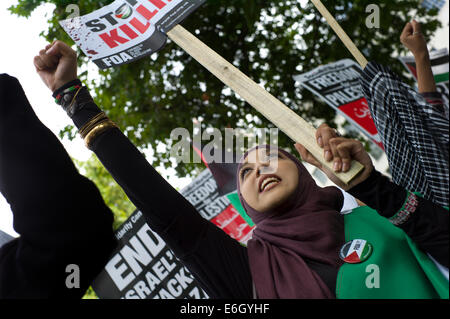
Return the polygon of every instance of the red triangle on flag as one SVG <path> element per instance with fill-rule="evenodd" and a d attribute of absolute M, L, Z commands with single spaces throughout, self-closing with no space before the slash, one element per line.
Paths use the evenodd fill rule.
<path fill-rule="evenodd" d="M 356 251 L 353 252 L 344 259 L 345 262 L 350 263 L 356 263 L 360 262 L 360 259 Z"/>

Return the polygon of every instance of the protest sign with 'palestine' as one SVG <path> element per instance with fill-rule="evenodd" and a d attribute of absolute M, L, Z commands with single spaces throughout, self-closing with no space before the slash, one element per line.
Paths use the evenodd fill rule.
<path fill-rule="evenodd" d="M 111 4 L 84 16 L 71 18 L 60 22 L 60 24 L 78 46 L 99 68 L 103 69 L 132 62 L 149 55 L 163 48 L 167 39 L 166 33 L 201 5 L 206 0 L 116 0 Z"/>
<path fill-rule="evenodd" d="M 325 102 L 336 110 L 381 148 L 383 148 L 380 138 L 369 109 L 367 101 L 363 94 L 359 81 L 362 71 L 360 66 L 349 58 L 333 63 L 319 67 L 307 73 L 295 76 L 294 79 Z"/>

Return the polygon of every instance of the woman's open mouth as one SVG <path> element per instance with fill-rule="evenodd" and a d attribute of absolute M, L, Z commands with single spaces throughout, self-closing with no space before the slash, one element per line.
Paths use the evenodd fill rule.
<path fill-rule="evenodd" d="M 272 175 L 268 175 L 270 176 L 265 177 L 260 181 L 259 186 L 259 190 L 260 192 L 264 192 L 268 191 L 273 188 L 277 186 L 281 181 L 281 179 L 276 176 Z"/>

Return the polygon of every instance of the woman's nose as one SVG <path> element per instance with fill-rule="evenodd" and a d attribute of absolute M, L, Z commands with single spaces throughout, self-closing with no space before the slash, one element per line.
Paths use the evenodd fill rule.
<path fill-rule="evenodd" d="M 263 174 L 267 174 L 268 169 L 270 165 L 270 162 L 259 162 L 256 171 L 256 176 L 258 177 Z"/>

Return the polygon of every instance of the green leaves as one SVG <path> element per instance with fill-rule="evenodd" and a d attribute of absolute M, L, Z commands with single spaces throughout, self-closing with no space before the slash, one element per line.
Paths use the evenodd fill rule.
<path fill-rule="evenodd" d="M 44 1 L 38 0 L 19 0 L 17 5 L 13 6 L 12 5 L 9 9 L 12 13 L 25 17 L 29 17 L 34 10 L 41 5 Z"/>

